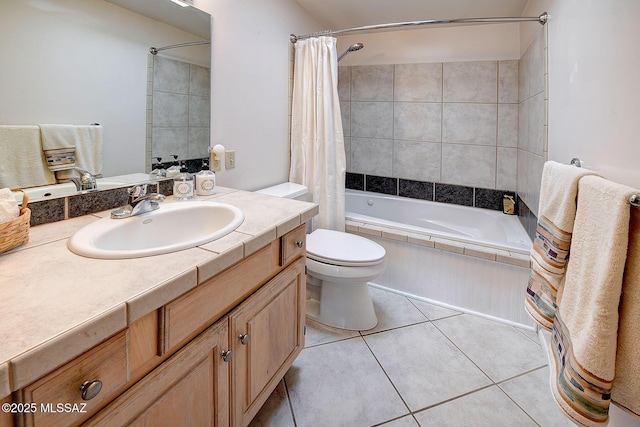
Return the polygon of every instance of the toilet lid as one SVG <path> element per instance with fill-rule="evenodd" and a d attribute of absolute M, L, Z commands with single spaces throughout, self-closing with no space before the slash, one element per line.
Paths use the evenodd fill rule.
<path fill-rule="evenodd" d="M 386 253 L 384 248 L 380 245 L 366 238 L 355 235 L 337 231 L 322 229 L 318 229 L 307 236 L 307 256 L 317 261 L 329 264 L 345 266 L 364 266 L 377 264 L 383 260 Z"/>

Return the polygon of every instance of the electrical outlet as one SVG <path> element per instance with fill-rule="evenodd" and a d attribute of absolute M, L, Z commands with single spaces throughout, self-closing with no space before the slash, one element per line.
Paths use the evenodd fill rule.
<path fill-rule="evenodd" d="M 235 150 L 227 150 L 225 153 L 225 169 L 234 169 L 235 167 Z"/>

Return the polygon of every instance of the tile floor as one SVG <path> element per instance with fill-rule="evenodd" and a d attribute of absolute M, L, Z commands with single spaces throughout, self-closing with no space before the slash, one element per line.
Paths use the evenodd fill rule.
<path fill-rule="evenodd" d="M 380 323 L 372 330 L 359 332 L 334 329 L 307 320 L 307 345 L 250 426 L 291 427 L 383 426 L 388 427 L 462 426 L 571 426 L 556 406 L 549 392 L 546 357 L 533 333 L 475 316 L 446 309 L 375 288 L 370 288 Z"/>

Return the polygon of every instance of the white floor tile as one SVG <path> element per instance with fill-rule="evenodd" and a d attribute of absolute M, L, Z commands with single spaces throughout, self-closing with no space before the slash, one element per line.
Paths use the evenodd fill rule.
<path fill-rule="evenodd" d="M 360 331 L 364 334 L 368 334 L 427 321 L 429 319 L 423 314 L 404 296 L 375 288 L 369 287 L 370 294 L 374 303 L 374 307 L 378 320 L 378 324 L 372 329 L 365 331 Z"/>
<path fill-rule="evenodd" d="M 465 314 L 435 321 L 432 323 L 440 330 L 481 369 L 496 383 L 528 371 L 546 365 L 546 359 L 539 345 L 522 334 L 514 327 L 472 315 Z"/>
<path fill-rule="evenodd" d="M 249 425 L 251 427 L 294 427 L 293 415 L 291 411 L 283 380 L 281 381 Z"/>
<path fill-rule="evenodd" d="M 430 323 L 423 323 L 365 336 L 364 338 L 379 362 L 409 407 L 413 411 L 430 406 L 488 385 L 491 381 L 476 366 Z"/>
<path fill-rule="evenodd" d="M 549 383 L 549 367 L 544 367 L 528 374 L 521 376 L 500 384 L 498 386 L 542 427 L 566 427 L 572 425 L 557 406 L 551 394 Z"/>
<path fill-rule="evenodd" d="M 379 425 L 378 427 L 420 427 L 416 421 L 413 416 L 409 415 L 395 420 L 390 422 Z"/>
<path fill-rule="evenodd" d="M 346 340 L 305 348 L 285 377 L 297 427 L 336 426 L 368 426 L 381 423 L 409 413 L 398 394 L 361 338 L 354 338 Z"/>
<path fill-rule="evenodd" d="M 477 427 L 515 427 L 537 426 L 534 421 L 530 418 L 497 387 L 493 386 L 487 388 L 415 414 L 415 416 L 421 427 L 433 426 L 448 427 L 472 426 Z"/>
<path fill-rule="evenodd" d="M 305 347 L 309 347 L 322 344 L 360 336 L 359 332 L 335 328 L 323 324 L 308 318 L 306 318 L 306 324 Z"/>
<path fill-rule="evenodd" d="M 442 307 L 414 299 L 409 299 L 427 318 L 431 320 L 435 320 L 452 316 L 461 314 L 460 312 Z"/>

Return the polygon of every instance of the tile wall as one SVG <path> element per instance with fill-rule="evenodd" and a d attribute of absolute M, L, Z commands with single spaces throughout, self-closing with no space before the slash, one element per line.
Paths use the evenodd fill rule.
<path fill-rule="evenodd" d="M 147 113 L 147 159 L 154 157 L 161 157 L 163 162 L 173 159 L 171 155 L 176 154 L 181 160 L 208 157 L 208 149 L 210 141 L 210 68 L 149 54 L 149 79 Z M 151 163 L 147 163 L 147 172 L 151 169 Z"/>
<path fill-rule="evenodd" d="M 347 156 L 347 171 L 358 174 L 503 191 L 516 191 L 518 122 L 518 61 L 483 61 L 473 62 L 380 65 L 339 67 L 339 91 Z"/>
<path fill-rule="evenodd" d="M 519 111 L 517 169 L 517 189 L 518 195 L 521 200 L 519 216 L 521 221 L 530 234 L 534 232 L 537 219 L 540 184 L 544 162 L 548 159 L 548 100 L 547 35 L 547 26 L 542 26 L 519 62 L 519 79 L 518 84 L 519 102 L 518 107 Z"/>

